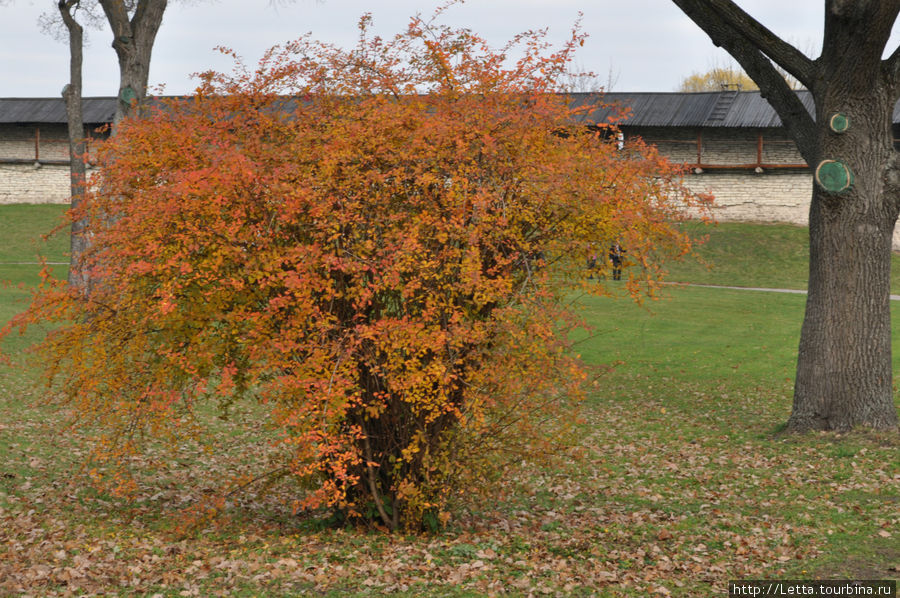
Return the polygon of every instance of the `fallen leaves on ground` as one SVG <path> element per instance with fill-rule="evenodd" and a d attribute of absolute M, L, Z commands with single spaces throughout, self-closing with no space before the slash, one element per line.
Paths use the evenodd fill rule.
<path fill-rule="evenodd" d="M 0 594 L 41 596 L 122 595 L 197 596 L 326 594 L 339 595 L 535 595 L 689 596 L 721 593 L 730 579 L 810 576 L 841 543 L 893 542 L 899 520 L 900 480 L 896 435 L 864 433 L 851 437 L 776 437 L 766 421 L 729 433 L 716 418 L 705 419 L 669 403 L 666 414 L 656 405 L 643 410 L 607 382 L 608 400 L 596 400 L 585 431 L 583 458 L 553 470 L 521 463 L 505 482 L 506 493 L 492 501 L 460 498 L 450 529 L 438 535 L 403 536 L 358 529 L 333 529 L 312 517 L 290 515 L 290 487 L 278 486 L 262 491 L 253 486 L 227 500 L 218 516 L 186 528 L 184 515 L 209 500 L 224 479 L 237 478 L 265 455 L 267 444 L 261 440 L 252 453 L 233 435 L 260 431 L 240 432 L 236 424 L 223 423 L 221 446 L 214 453 L 180 454 L 145 479 L 133 504 L 92 491 L 79 467 L 79 435 L 59 432 L 59 416 L 39 406 L 16 385 L 0 386 L 0 442 L 4 462 L 0 476 Z M 883 575 L 888 578 L 900 555 L 885 547 Z M 708 397 L 698 396 L 698 410 Z M 628 380 L 630 390 L 641 381 Z"/>

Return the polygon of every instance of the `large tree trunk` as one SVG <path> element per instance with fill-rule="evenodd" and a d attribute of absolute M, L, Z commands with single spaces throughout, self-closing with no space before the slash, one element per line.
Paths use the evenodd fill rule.
<path fill-rule="evenodd" d="M 167 0 L 139 0 L 133 16 L 129 20 L 125 0 L 99 0 L 114 34 L 113 46 L 117 55 L 120 73 L 120 82 L 117 106 L 113 124 L 113 135 L 119 122 L 130 115 L 145 97 L 148 83 L 151 56 L 154 42 L 167 5 Z"/>
<path fill-rule="evenodd" d="M 810 263 L 809 290 L 800 343 L 792 413 L 788 423 L 789 429 L 797 431 L 820 430 L 847 430 L 857 425 L 885 428 L 897 426 L 897 416 L 893 401 L 890 310 L 889 299 L 892 230 L 896 215 L 886 214 L 877 204 L 878 197 L 865 197 L 863 192 L 856 192 L 859 210 L 843 205 L 834 205 L 824 192 L 816 189 L 810 215 Z M 878 168 L 872 172 L 858 172 L 857 177 L 878 176 Z"/>
<path fill-rule="evenodd" d="M 86 189 L 85 154 L 87 149 L 83 122 L 82 96 L 83 29 L 70 13 L 76 1 L 59 2 L 58 8 L 68 31 L 70 55 L 70 81 L 63 91 L 66 107 L 69 144 L 71 209 L 78 209 L 83 203 Z M 81 267 L 81 260 L 88 243 L 85 234 L 86 220 L 80 219 L 72 223 L 70 246 L 70 266 L 67 283 L 83 292 L 88 292 L 88 276 Z"/>
<path fill-rule="evenodd" d="M 892 112 L 900 91 L 900 47 L 884 60 L 884 51 L 900 9 L 900 0 L 825 0 L 825 22 L 822 55 L 814 61 L 780 38 L 730 0 L 672 0 L 745 68 L 778 114 L 807 163 L 817 171 L 810 211 L 810 274 L 806 314 L 802 328 L 793 406 L 787 428 L 798 431 L 822 429 L 846 430 L 858 425 L 880 428 L 896 428 L 898 420 L 892 388 L 890 297 L 891 236 L 900 205 L 900 155 L 893 149 Z M 779 66 L 812 92 L 816 107 L 814 120 L 774 66 Z"/>
<path fill-rule="evenodd" d="M 853 186 L 842 192 L 829 191 L 816 181 L 810 209 L 810 249 L 809 290 L 799 350 L 793 407 L 788 426 L 790 430 L 848 430 L 858 425 L 890 429 L 898 424 L 893 400 L 890 301 L 890 277 L 892 234 L 897 217 L 896 201 L 890 200 L 895 156 L 891 126 L 894 97 L 885 89 L 868 89 L 863 98 L 851 94 L 855 91 L 837 81 L 817 100 L 820 161 L 832 159 L 846 163 L 853 175 Z M 835 132 L 829 123 L 835 113 L 847 117 L 849 125 L 845 132 Z"/>
<path fill-rule="evenodd" d="M 843 44 L 855 44 L 860 31 L 841 21 L 848 17 L 833 7 L 825 27 L 833 42 L 820 59 L 823 75 L 816 90 L 817 165 L 832 159 L 847 165 L 853 176 L 852 187 L 844 191 L 830 191 L 817 177 L 809 213 L 810 256 L 808 296 L 800 343 L 792 413 L 787 426 L 792 430 L 848 430 L 858 425 L 876 428 L 894 428 L 898 422 L 893 398 L 890 299 L 891 244 L 894 226 L 897 220 L 896 153 L 893 146 L 892 118 L 896 95 L 895 87 L 880 76 L 880 55 L 876 49 L 839 50 Z M 836 116 L 846 122 L 846 129 L 833 123 Z"/>

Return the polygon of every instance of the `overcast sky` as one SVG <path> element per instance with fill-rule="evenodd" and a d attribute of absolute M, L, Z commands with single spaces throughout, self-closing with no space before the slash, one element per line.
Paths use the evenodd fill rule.
<path fill-rule="evenodd" d="M 444 19 L 449 25 L 470 27 L 497 47 L 520 31 L 549 26 L 551 40 L 565 40 L 580 10 L 584 13 L 583 28 L 591 35 L 576 58 L 579 68 L 596 72 L 602 81 L 614 81 L 613 91 L 673 91 L 686 75 L 728 62 L 727 55 L 713 46 L 707 37 L 668 0 L 469 0 L 465 4 L 451 8 Z M 165 84 L 166 94 L 188 94 L 195 86 L 190 74 L 212 68 L 230 71 L 230 63 L 212 49 L 218 45 L 230 46 L 252 65 L 266 48 L 310 32 L 317 39 L 345 46 L 354 44 L 357 18 L 367 11 L 373 14 L 375 30 L 385 37 L 402 30 L 415 12 L 430 13 L 440 2 L 429 0 L 298 0 L 274 4 L 269 0 L 171 0 L 154 48 L 150 79 L 152 84 Z M 57 0 L 0 0 L 0 97 L 57 97 L 68 78 L 68 46 L 42 33 L 37 23 L 41 12 L 53 12 Z M 808 52 L 817 51 L 823 22 L 823 0 L 740 0 L 740 5 L 779 35 Z M 84 95 L 89 96 L 115 96 L 118 84 L 116 63 L 109 30 L 90 30 L 84 65 Z"/>

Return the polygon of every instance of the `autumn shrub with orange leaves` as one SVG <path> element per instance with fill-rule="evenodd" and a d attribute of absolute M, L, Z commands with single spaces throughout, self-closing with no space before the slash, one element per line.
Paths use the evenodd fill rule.
<path fill-rule="evenodd" d="M 602 270 L 610 244 L 617 240 L 627 249 L 626 287 L 636 299 L 657 289 L 664 259 L 689 252 L 692 242 L 676 224 L 703 202 L 678 186 L 679 171 L 639 142 L 620 150 L 605 123 L 591 128 L 557 89 L 581 35 L 551 54 L 540 33 L 522 34 L 501 50 L 492 50 L 475 34 L 415 18 L 405 32 L 388 41 L 371 35 L 364 17 L 358 45 L 349 52 L 305 39 L 271 50 L 253 71 L 239 64 L 233 74 L 205 73 L 194 96 L 169 102 L 123 124 L 93 159 L 101 166 L 81 217 L 88 218 L 91 246 L 81 265 L 97 283 L 86 297 L 48 278 L 16 325 L 52 321 L 58 325 L 39 348 L 59 400 L 95 431 L 95 477 L 110 476 L 127 493 L 129 479 L 119 474 L 148 436 L 178 441 L 202 435 L 200 412 L 248 400 L 258 403 L 297 487 L 295 509 L 330 508 L 352 521 L 367 520 L 390 529 L 417 529 L 441 522 L 453 493 L 486 486 L 503 464 L 558 452 L 574 419 L 584 375 L 567 337 L 579 320 L 568 309 L 574 292 L 606 293 L 606 284 L 587 279 L 586 260 L 596 253 Z"/>

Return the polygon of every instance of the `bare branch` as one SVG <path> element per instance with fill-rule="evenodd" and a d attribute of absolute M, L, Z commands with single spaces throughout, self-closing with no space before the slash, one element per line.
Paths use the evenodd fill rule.
<path fill-rule="evenodd" d="M 814 61 L 792 45 L 780 38 L 742 9 L 731 0 L 707 0 L 706 4 L 719 15 L 722 21 L 741 34 L 751 44 L 806 87 L 812 90 L 812 82 L 816 71 Z"/>
<path fill-rule="evenodd" d="M 65 19 L 61 17 L 60 6 L 68 10 L 72 18 L 76 18 L 82 27 L 86 29 L 102 29 L 105 21 L 95 1 L 75 0 L 67 0 L 61 4 L 57 1 L 52 3 L 54 8 L 40 14 L 38 18 L 38 25 L 40 30 L 57 41 L 65 43 L 69 43 L 69 33 L 65 23 Z M 83 46 L 88 47 L 87 31 L 83 35 Z"/>
<path fill-rule="evenodd" d="M 769 31 L 747 15 L 747 19 L 756 24 L 744 23 L 753 31 L 749 32 L 724 19 L 717 10 L 711 10 L 711 5 L 722 6 L 729 5 L 744 15 L 730 0 L 672 0 L 681 10 L 709 35 L 715 45 L 722 47 L 730 53 L 760 88 L 762 94 L 771 104 L 794 139 L 801 154 L 808 163 L 815 164 L 816 152 L 815 122 L 799 98 L 775 67 L 768 53 L 756 43 L 762 40 L 761 30 Z M 803 59 L 780 65 L 810 89 L 814 89 L 816 63 L 795 50 Z M 777 44 L 768 44 L 774 47 L 785 49 Z M 784 46 L 794 48 L 785 42 L 780 42 Z"/>
<path fill-rule="evenodd" d="M 131 37 L 131 26 L 126 5 L 120 0 L 98 0 L 112 29 L 115 39 L 122 37 Z"/>

